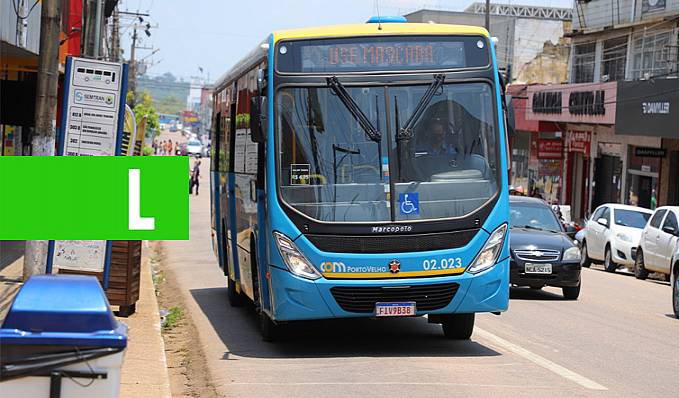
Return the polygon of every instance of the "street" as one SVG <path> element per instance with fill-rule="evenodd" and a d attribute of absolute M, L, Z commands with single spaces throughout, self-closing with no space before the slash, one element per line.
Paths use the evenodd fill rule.
<path fill-rule="evenodd" d="M 624 397 L 674 396 L 679 386 L 677 367 L 679 355 L 678 321 L 672 314 L 669 283 L 652 280 L 638 281 L 630 273 L 604 273 L 599 265 L 583 270 L 583 291 L 578 301 L 563 301 L 560 290 L 546 288 L 541 291 L 512 289 L 509 311 L 499 316 L 484 314 L 478 316 L 473 336 L 470 342 L 452 342 L 443 338 L 439 325 L 430 324 L 423 318 L 387 320 L 350 320 L 300 323 L 290 327 L 284 342 L 268 343 L 261 341 L 256 318 L 251 308 L 231 308 L 227 301 L 226 282 L 213 254 L 210 238 L 209 162 L 204 159 L 201 168 L 201 194 L 190 198 L 190 241 L 165 241 L 166 268 L 175 279 L 198 332 L 195 348 L 203 350 L 212 381 L 221 396 L 265 397 L 270 396 L 484 396 L 522 397 L 535 396 L 565 397 L 588 396 Z"/>

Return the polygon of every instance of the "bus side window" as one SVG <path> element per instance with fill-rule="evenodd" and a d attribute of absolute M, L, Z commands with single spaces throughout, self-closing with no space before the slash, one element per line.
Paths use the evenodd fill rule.
<path fill-rule="evenodd" d="M 220 171 L 220 164 L 222 155 L 220 144 L 222 141 L 223 125 L 222 123 L 221 112 L 217 112 L 217 113 L 213 121 L 213 128 L 211 134 L 211 152 L 210 165 L 211 171 Z"/>
<path fill-rule="evenodd" d="M 254 175 L 257 173 L 259 144 L 252 141 L 249 121 L 251 116 L 250 112 L 251 98 L 257 95 L 257 69 L 254 69 L 247 73 L 246 78 L 239 80 L 239 84 L 242 80 L 244 83 L 240 92 L 243 94 L 241 99 L 239 94 L 239 106 L 242 110 L 243 114 L 248 115 L 243 119 L 247 119 L 247 123 L 245 126 L 246 131 L 245 148 L 245 162 L 244 171 L 245 173 Z"/>

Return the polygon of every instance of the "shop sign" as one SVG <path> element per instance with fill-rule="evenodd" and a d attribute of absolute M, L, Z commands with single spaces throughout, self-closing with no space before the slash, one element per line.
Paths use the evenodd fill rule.
<path fill-rule="evenodd" d="M 679 114 L 679 79 L 655 79 L 640 81 L 618 81 L 618 97 L 616 121 L 616 134 L 625 135 L 638 135 L 669 138 L 679 138 L 679 128 L 677 124 L 677 118 Z"/>
<path fill-rule="evenodd" d="M 589 156 L 591 145 L 591 131 L 568 131 L 566 135 L 566 152 L 572 152 L 581 153 Z"/>
<path fill-rule="evenodd" d="M 665 10 L 666 6 L 666 0 L 642 0 L 642 14 L 648 13 L 651 12 L 661 11 Z"/>
<path fill-rule="evenodd" d="M 562 140 L 558 139 L 539 139 L 538 142 L 538 159 L 562 159 L 563 144 Z"/>
<path fill-rule="evenodd" d="M 562 164 L 561 160 L 545 159 L 547 160 L 541 160 L 539 165 L 538 174 L 539 177 L 556 177 L 561 176 L 562 170 Z"/>
<path fill-rule="evenodd" d="M 666 150 L 661 148 L 643 147 L 634 147 L 634 155 L 638 157 L 663 158 L 666 156 Z"/>
<path fill-rule="evenodd" d="M 617 91 L 617 87 L 615 82 L 594 84 L 590 83 L 572 84 L 567 84 L 555 86 L 551 85 L 536 85 L 528 87 L 528 106 L 527 119 L 560 122 L 613 124 L 615 120 L 615 106 Z"/>

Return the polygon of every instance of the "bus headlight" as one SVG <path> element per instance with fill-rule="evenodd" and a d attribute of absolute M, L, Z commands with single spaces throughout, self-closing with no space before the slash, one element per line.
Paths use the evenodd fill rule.
<path fill-rule="evenodd" d="M 468 267 L 467 272 L 474 273 L 478 273 L 487 269 L 495 265 L 504 243 L 507 230 L 507 224 L 503 224 L 495 230 L 493 232 L 471 265 Z"/>
<path fill-rule="evenodd" d="M 320 274 L 306 258 L 297 248 L 292 241 L 286 236 L 278 232 L 273 233 L 275 242 L 280 254 L 289 270 L 294 274 L 301 277 L 314 280 L 320 278 Z"/>
<path fill-rule="evenodd" d="M 580 248 L 578 247 L 572 247 L 567 249 L 566 249 L 563 254 L 563 261 L 580 261 L 581 259 L 581 255 Z"/>

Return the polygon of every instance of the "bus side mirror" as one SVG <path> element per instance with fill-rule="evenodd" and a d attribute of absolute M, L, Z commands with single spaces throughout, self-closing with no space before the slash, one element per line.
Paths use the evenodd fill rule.
<path fill-rule="evenodd" d="M 251 133 L 251 140 L 256 143 L 261 143 L 265 142 L 267 130 L 267 122 L 266 118 L 267 106 L 267 97 L 263 96 L 253 96 L 250 100 L 250 116 L 249 125 Z"/>
<path fill-rule="evenodd" d="M 506 98 L 507 103 L 506 104 L 506 115 L 505 113 L 506 118 L 507 126 L 509 130 L 508 133 L 511 136 L 515 136 L 516 129 L 514 103 L 513 99 L 511 95 L 507 95 Z"/>

